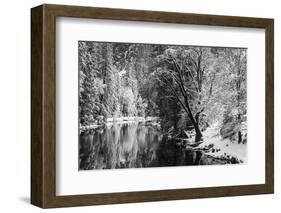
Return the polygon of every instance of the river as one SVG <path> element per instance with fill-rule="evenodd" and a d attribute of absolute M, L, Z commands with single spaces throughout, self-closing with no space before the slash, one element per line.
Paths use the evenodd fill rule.
<path fill-rule="evenodd" d="M 125 123 L 121 124 L 115 123 L 110 126 L 86 132 L 80 133 L 79 146 L 79 170 L 106 169 L 129 168 L 157 167 L 172 166 L 196 165 L 200 164 L 200 159 L 203 154 L 199 151 L 193 151 L 184 149 L 176 144 L 173 140 L 168 140 L 167 137 L 163 137 L 160 131 L 156 127 L 142 123 L 133 122 L 131 123 Z"/>

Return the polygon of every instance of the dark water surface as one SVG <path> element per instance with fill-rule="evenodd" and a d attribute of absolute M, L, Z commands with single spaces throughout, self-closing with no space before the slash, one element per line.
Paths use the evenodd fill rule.
<path fill-rule="evenodd" d="M 113 125 L 87 132 L 81 133 L 79 143 L 79 170 L 105 169 L 126 168 L 158 167 L 169 166 L 198 165 L 202 154 L 200 151 L 187 151 L 179 146 L 172 140 L 168 140 L 166 136 L 165 138 L 156 127 L 134 122 L 134 123 L 119 124 L 115 123 Z"/>

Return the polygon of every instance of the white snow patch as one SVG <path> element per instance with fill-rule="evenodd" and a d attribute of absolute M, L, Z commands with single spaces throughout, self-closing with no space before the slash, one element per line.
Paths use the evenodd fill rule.
<path fill-rule="evenodd" d="M 238 144 L 237 142 L 233 142 L 228 139 L 223 139 L 220 134 L 217 125 L 214 125 L 205 130 L 202 134 L 203 134 L 203 140 L 204 142 L 198 146 L 198 148 L 202 148 L 209 145 L 214 144 L 213 149 L 216 150 L 220 150 L 218 151 L 212 152 L 212 151 L 206 154 L 216 157 L 224 156 L 228 156 L 226 155 L 232 156 L 237 158 L 238 160 L 242 160 L 245 165 L 247 162 L 247 143 L 243 144 L 242 143 Z"/>

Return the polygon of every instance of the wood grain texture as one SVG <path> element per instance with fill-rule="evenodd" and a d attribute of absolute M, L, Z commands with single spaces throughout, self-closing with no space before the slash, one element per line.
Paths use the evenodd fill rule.
<path fill-rule="evenodd" d="M 43 170 L 42 163 L 43 157 L 43 153 L 42 126 L 42 70 L 43 56 L 42 52 L 43 48 L 43 22 L 42 24 L 43 16 L 43 6 L 38 7 L 33 9 L 31 15 L 31 203 L 36 204 L 34 205 L 42 206 L 43 202 L 43 189 L 42 185 L 43 179 Z"/>
<path fill-rule="evenodd" d="M 274 192 L 274 21 L 272 20 L 266 27 L 266 53 L 265 55 L 266 69 L 265 73 L 266 77 L 266 83 L 265 81 L 266 87 L 266 99 L 265 97 L 266 105 L 265 107 L 266 111 L 265 119 L 266 133 L 265 138 L 266 148 L 265 152 L 266 160 L 265 168 L 266 174 L 266 182 L 269 191 Z"/>
<path fill-rule="evenodd" d="M 42 5 L 31 10 L 31 85 L 31 163 L 31 203 L 42 208 L 73 206 L 139 202 L 201 198 L 224 196 L 231 196 L 273 193 L 274 189 L 274 86 L 274 32 L 274 24 L 272 19 L 267 19 L 243 17 L 208 15 L 163 12 L 132 10 L 55 5 Z M 266 30 L 266 118 L 266 136 L 265 140 L 266 144 L 266 183 L 257 185 L 234 186 L 187 189 L 177 189 L 153 191 L 133 192 L 82 195 L 56 196 L 56 51 L 56 17 L 60 16 L 67 17 L 138 21 L 171 23 L 237 27 L 262 28 Z"/>

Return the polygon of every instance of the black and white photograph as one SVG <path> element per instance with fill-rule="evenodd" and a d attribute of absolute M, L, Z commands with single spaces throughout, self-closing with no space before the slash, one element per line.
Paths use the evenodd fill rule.
<path fill-rule="evenodd" d="M 79 134 L 78 145 L 79 170 L 88 170 L 155 167 L 247 164 L 247 48 L 239 47 L 196 46 L 187 43 L 186 45 L 84 41 L 78 41 L 79 109 L 79 119 L 78 128 Z"/>

